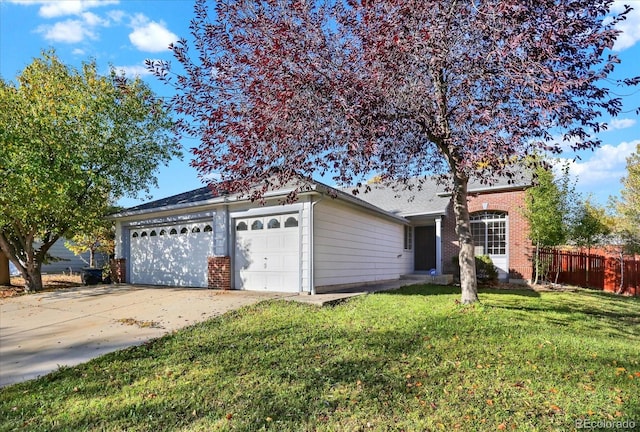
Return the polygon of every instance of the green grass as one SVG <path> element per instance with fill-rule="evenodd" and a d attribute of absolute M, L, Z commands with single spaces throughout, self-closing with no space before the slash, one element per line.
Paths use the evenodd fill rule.
<path fill-rule="evenodd" d="M 153 431 L 176 430 L 407 431 L 430 430 L 517 430 L 521 431 L 574 430 L 575 419 L 608 420 L 640 419 L 640 301 L 587 290 L 569 293 L 537 293 L 530 291 L 484 290 L 481 294 L 481 306 L 459 307 L 456 289 L 416 285 L 396 292 L 364 296 L 328 309 L 286 302 L 270 302 L 248 307 L 140 346 L 110 354 L 80 366 L 62 369 L 40 379 L 0 389 L 0 430 L 140 430 Z"/>

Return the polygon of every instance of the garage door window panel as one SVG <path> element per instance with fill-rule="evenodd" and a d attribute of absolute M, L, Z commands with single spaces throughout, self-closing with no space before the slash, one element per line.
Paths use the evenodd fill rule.
<path fill-rule="evenodd" d="M 297 218 L 293 217 L 288 217 L 285 222 L 284 227 L 287 228 L 298 227 L 298 222 Z"/>
<path fill-rule="evenodd" d="M 276 218 L 271 218 L 268 223 L 267 228 L 270 229 L 276 229 L 280 228 L 280 221 Z"/>

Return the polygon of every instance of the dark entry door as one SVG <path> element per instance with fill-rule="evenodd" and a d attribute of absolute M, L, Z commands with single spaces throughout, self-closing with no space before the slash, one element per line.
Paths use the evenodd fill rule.
<path fill-rule="evenodd" d="M 415 227 L 414 232 L 415 236 L 414 261 L 415 271 L 424 271 L 436 268 L 436 235 L 435 226 L 425 226 L 423 227 Z"/>

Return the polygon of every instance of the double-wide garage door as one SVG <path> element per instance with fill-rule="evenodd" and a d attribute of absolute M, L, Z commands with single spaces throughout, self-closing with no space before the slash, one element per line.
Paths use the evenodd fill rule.
<path fill-rule="evenodd" d="M 196 287 L 207 287 L 207 259 L 212 253 L 213 240 L 211 224 L 206 222 L 136 229 L 130 231 L 131 258 L 130 277 L 131 283 L 156 285 Z"/>
<path fill-rule="evenodd" d="M 235 220 L 235 232 L 236 240 L 234 273 L 235 281 L 235 287 L 239 289 L 265 291 L 298 292 L 300 284 L 300 238 L 298 224 L 298 213 L 293 214 L 273 215 L 257 217 L 240 218 Z"/>

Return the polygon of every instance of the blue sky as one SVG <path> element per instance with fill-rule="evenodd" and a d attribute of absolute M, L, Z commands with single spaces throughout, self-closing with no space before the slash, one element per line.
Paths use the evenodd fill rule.
<path fill-rule="evenodd" d="M 180 37 L 189 38 L 189 23 L 193 15 L 193 0 L 179 0 L 0 0 L 0 74 L 4 80 L 13 81 L 19 72 L 44 50 L 53 46 L 64 63 L 76 66 L 92 57 L 106 73 L 110 64 L 130 75 L 140 75 L 159 96 L 171 96 L 172 89 L 148 74 L 144 66 L 144 59 L 173 59 L 167 45 Z M 613 121 L 607 118 L 602 120 L 610 123 L 609 129 L 599 135 L 604 144 L 599 150 L 577 153 L 567 152 L 561 156 L 570 162 L 572 175 L 577 179 L 577 190 L 584 195 L 591 194 L 598 203 L 605 204 L 609 195 L 619 195 L 621 177 L 625 175 L 625 160 L 635 149 L 640 140 L 640 116 L 635 114 L 634 108 L 640 106 L 640 87 L 634 93 L 626 90 L 625 94 L 633 93 L 625 98 L 625 112 Z M 614 49 L 623 62 L 615 73 L 617 77 L 640 75 L 640 0 L 628 0 L 624 2 L 616 2 L 615 7 L 620 9 L 624 3 L 637 7 L 620 27 L 623 32 Z M 150 192 L 154 199 L 179 193 L 202 186 L 195 170 L 188 165 L 191 158 L 189 148 L 197 146 L 195 139 L 184 139 L 185 157 L 161 168 L 158 173 L 159 187 Z M 144 200 L 122 199 L 119 204 L 125 206 L 134 205 Z"/>

